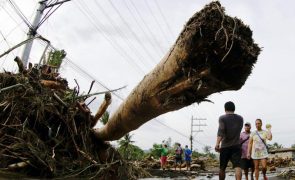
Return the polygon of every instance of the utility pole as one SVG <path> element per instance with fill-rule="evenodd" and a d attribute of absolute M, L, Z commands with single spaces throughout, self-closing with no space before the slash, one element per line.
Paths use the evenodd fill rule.
<path fill-rule="evenodd" d="M 190 146 L 192 147 L 190 147 L 193 152 L 193 133 L 196 132 L 203 132 L 200 127 L 202 126 L 208 126 L 205 124 L 201 124 L 201 121 L 208 120 L 205 118 L 194 118 L 192 115 L 191 122 L 191 129 L 190 142 Z M 193 127 L 195 126 L 198 126 L 199 128 L 196 130 L 195 131 Z M 194 123 L 194 121 L 199 121 L 199 123 L 197 124 Z"/>
<path fill-rule="evenodd" d="M 40 26 L 41 25 L 40 23 L 44 10 L 50 7 L 63 4 L 64 2 L 71 1 L 69 0 L 65 0 L 56 2 L 51 4 L 47 4 L 47 1 L 49 0 L 44 0 L 39 2 L 39 7 L 37 10 L 37 12 L 31 27 L 29 27 L 29 31 L 27 35 L 28 35 L 27 39 L 29 39 L 35 37 L 37 34 L 37 30 Z M 25 67 L 27 67 L 29 57 L 32 47 L 33 43 L 33 39 L 32 41 L 28 42 L 25 46 L 22 56 L 22 60 Z M 50 17 L 48 16 L 49 17 L 44 17 L 46 18 Z M 52 14 L 54 12 L 53 10 Z"/>

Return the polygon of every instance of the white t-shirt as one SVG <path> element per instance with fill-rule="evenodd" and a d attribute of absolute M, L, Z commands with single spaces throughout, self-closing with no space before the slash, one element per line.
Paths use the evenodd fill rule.
<path fill-rule="evenodd" d="M 264 130 L 260 130 L 262 131 L 255 131 L 251 133 L 250 138 L 254 139 L 253 140 L 251 156 L 252 159 L 263 159 L 268 157 L 268 154 L 267 149 L 265 145 L 261 139 L 259 138 L 261 137 L 264 141 L 266 143 L 268 132 Z M 259 137 L 257 134 L 257 133 L 261 136 Z"/>

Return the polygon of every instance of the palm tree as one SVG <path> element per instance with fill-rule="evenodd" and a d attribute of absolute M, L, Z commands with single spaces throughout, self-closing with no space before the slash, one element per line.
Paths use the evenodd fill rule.
<path fill-rule="evenodd" d="M 206 154 L 210 154 L 211 150 L 212 150 L 211 146 L 205 146 L 203 149 L 204 153 Z"/>
<path fill-rule="evenodd" d="M 273 150 L 277 149 L 281 149 L 284 148 L 282 144 L 277 144 L 279 143 L 275 142 L 272 144 L 268 144 L 269 149 Z"/>
<path fill-rule="evenodd" d="M 129 150 L 128 150 L 130 145 L 136 141 L 132 141 L 131 139 L 133 135 L 130 135 L 128 132 L 126 135 L 125 134 L 121 140 L 119 140 L 119 143 L 120 147 L 118 147 L 123 149 L 123 154 L 124 158 L 129 159 Z"/>

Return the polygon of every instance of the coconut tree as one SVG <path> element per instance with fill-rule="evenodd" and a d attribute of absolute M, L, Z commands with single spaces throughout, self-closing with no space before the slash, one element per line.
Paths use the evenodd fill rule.
<path fill-rule="evenodd" d="M 129 146 L 135 142 L 136 141 L 133 141 L 131 140 L 133 135 L 130 135 L 130 133 L 127 133 L 126 136 L 125 134 L 121 140 L 119 140 L 118 144 L 119 142 L 119 148 L 123 149 L 123 156 L 125 159 L 129 159 Z"/>
<path fill-rule="evenodd" d="M 204 101 L 210 101 L 207 98 L 209 95 L 223 91 L 238 90 L 243 86 L 251 72 L 261 50 L 252 38 L 252 30 L 239 19 L 231 17 L 225 14 L 225 10 L 218 1 L 213 1 L 189 20 L 180 34 L 175 43 L 159 63 L 151 72 L 144 76 L 143 80 L 137 85 L 116 111 L 112 115 L 108 123 L 102 128 L 95 130 L 96 137 L 103 140 L 117 140 L 129 132 L 136 129 L 148 121 L 164 113 L 177 110 L 196 102 L 200 103 Z"/>

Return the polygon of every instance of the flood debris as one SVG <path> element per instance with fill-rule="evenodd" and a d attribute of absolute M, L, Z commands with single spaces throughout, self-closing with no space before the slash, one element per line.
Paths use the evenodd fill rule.
<path fill-rule="evenodd" d="M 87 95 L 79 95 L 79 88 L 70 89 L 66 79 L 61 78 L 58 73 L 50 72 L 50 67 L 42 66 L 38 66 L 27 68 L 23 66 L 21 61 L 17 56 L 16 61 L 20 70 L 16 74 L 8 72 L 0 73 L 0 173 L 10 171 L 30 177 L 65 178 L 82 177 L 104 179 L 135 179 L 149 175 L 146 171 L 129 163 L 122 159 L 119 153 L 108 143 L 97 140 L 93 135 L 92 128 L 95 120 L 85 102 L 86 98 L 91 97 L 90 90 Z M 99 114 L 103 113 L 110 103 L 111 95 L 107 91 L 105 100 L 99 110 Z"/>

